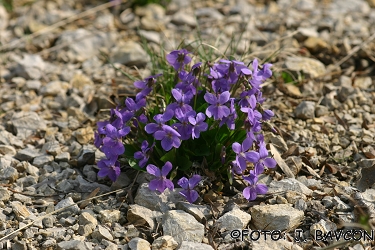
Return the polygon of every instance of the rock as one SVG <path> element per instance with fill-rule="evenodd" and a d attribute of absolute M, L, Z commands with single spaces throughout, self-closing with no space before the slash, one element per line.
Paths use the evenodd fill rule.
<path fill-rule="evenodd" d="M 67 82 L 57 81 L 51 81 L 46 85 L 42 87 L 40 91 L 43 96 L 54 96 L 58 95 L 62 93 L 68 89 L 69 85 Z"/>
<path fill-rule="evenodd" d="M 8 20 L 9 16 L 8 13 L 3 5 L 0 5 L 0 31 L 2 31 L 6 29 L 8 25 Z"/>
<path fill-rule="evenodd" d="M 32 164 L 39 168 L 44 166 L 50 163 L 54 160 L 54 157 L 51 155 L 43 155 L 35 157 Z"/>
<path fill-rule="evenodd" d="M 269 191 L 270 193 L 275 192 L 282 192 L 288 190 L 294 191 L 302 193 L 306 195 L 311 195 L 312 193 L 312 191 L 303 184 L 297 180 L 295 179 L 287 178 L 289 179 L 285 179 L 278 181 L 272 181 L 269 186 Z"/>
<path fill-rule="evenodd" d="M 138 32 L 140 36 L 145 38 L 147 41 L 157 43 L 155 44 L 160 44 L 161 40 L 160 35 L 158 32 L 142 30 L 139 30 Z"/>
<path fill-rule="evenodd" d="M 98 240 L 99 242 L 104 239 L 111 241 L 113 240 L 113 236 L 112 235 L 108 229 L 100 225 L 98 225 L 97 230 L 92 233 L 91 237 Z"/>
<path fill-rule="evenodd" d="M 205 219 L 210 219 L 212 216 L 212 214 L 210 210 L 207 206 L 203 205 L 189 204 L 191 203 L 185 202 L 178 202 L 176 206 L 176 209 L 185 211 L 186 212 L 192 215 L 197 221 L 201 222 Z"/>
<path fill-rule="evenodd" d="M 16 153 L 15 158 L 21 161 L 30 161 L 34 159 L 36 157 L 41 155 L 41 154 L 39 150 L 34 148 L 25 148 L 20 150 Z"/>
<path fill-rule="evenodd" d="M 47 127 L 45 121 L 41 118 L 39 117 L 37 113 L 33 112 L 25 112 L 21 111 L 21 112 L 14 113 L 11 119 L 12 124 L 14 128 L 14 132 L 16 133 L 18 138 L 25 139 L 29 136 L 34 134 L 39 130 L 45 130 Z"/>
<path fill-rule="evenodd" d="M 278 204 L 276 205 L 267 205 L 263 206 L 257 205 L 250 208 L 250 212 L 252 219 L 252 223 L 256 229 L 263 229 L 266 224 L 268 230 L 289 230 L 294 229 L 300 224 L 304 217 L 304 212 L 296 209 L 292 207 L 288 204 Z"/>
<path fill-rule="evenodd" d="M 333 197 L 332 201 L 335 207 L 335 210 L 339 212 L 343 212 L 352 211 L 352 210 L 351 206 L 350 206 L 342 201 L 341 201 L 339 197 Z"/>
<path fill-rule="evenodd" d="M 60 212 L 60 213 L 65 212 L 69 212 L 71 214 L 75 214 L 79 212 L 80 210 L 80 209 L 77 204 L 76 205 L 71 197 L 69 197 L 67 198 L 62 200 L 56 204 L 55 209 L 56 210 L 58 210 L 62 208 L 66 207 L 65 209 Z"/>
<path fill-rule="evenodd" d="M 128 222 L 132 223 L 135 225 L 144 225 L 149 227 L 153 230 L 155 229 L 156 225 L 154 221 L 155 217 L 159 217 L 163 214 L 162 213 L 155 211 L 153 211 L 147 208 L 134 204 L 135 205 L 130 205 L 127 214 L 127 218 Z"/>
<path fill-rule="evenodd" d="M 9 145 L 22 148 L 24 147 L 22 140 L 21 140 L 12 134 L 7 131 L 0 131 L 0 144 L 7 145 Z"/>
<path fill-rule="evenodd" d="M 309 101 L 303 101 L 296 107 L 295 111 L 295 115 L 297 118 L 304 119 L 313 119 L 315 115 L 315 102 Z"/>
<path fill-rule="evenodd" d="M 94 132 L 92 128 L 91 127 L 87 127 L 85 128 L 81 128 L 73 132 L 73 136 L 75 136 L 78 142 L 83 145 L 88 144 L 89 142 L 94 140 Z"/>
<path fill-rule="evenodd" d="M 150 243 L 147 241 L 143 239 L 136 237 L 137 238 L 133 238 L 128 244 L 129 248 L 132 250 L 150 250 Z"/>
<path fill-rule="evenodd" d="M 16 150 L 13 146 L 7 145 L 0 145 L 0 154 L 4 155 L 8 155 L 15 156 L 17 154 Z"/>
<path fill-rule="evenodd" d="M 144 67 L 150 60 L 149 56 L 143 48 L 137 43 L 132 41 L 128 41 L 122 45 L 119 45 L 114 48 L 111 52 L 111 61 L 115 63 L 119 63 L 130 66 Z"/>
<path fill-rule="evenodd" d="M 263 237 L 261 237 L 257 240 L 251 241 L 251 249 L 254 250 L 282 250 L 287 249 L 298 250 L 302 250 L 304 249 L 296 244 L 298 243 L 291 242 L 287 242 L 289 241 L 283 239 L 275 241 L 274 240 L 273 241 L 269 235 L 267 239 L 266 237 L 266 241 Z"/>
<path fill-rule="evenodd" d="M 61 153 L 61 149 L 60 145 L 58 141 L 49 141 L 44 144 L 41 151 L 44 154 L 50 154 L 54 156 L 55 156 Z"/>
<path fill-rule="evenodd" d="M 251 219 L 251 215 L 245 212 L 244 212 L 237 207 L 234 208 L 234 209 L 229 212 L 226 213 L 217 220 L 218 225 L 219 223 L 219 228 L 225 229 L 227 231 L 231 231 L 237 229 L 244 229 L 250 221 Z"/>
<path fill-rule="evenodd" d="M 326 43 L 323 39 L 316 37 L 309 37 L 306 41 L 305 39 L 304 45 L 307 49 L 313 53 L 317 53 L 326 51 L 330 48 L 327 42 Z"/>
<path fill-rule="evenodd" d="M 180 11 L 179 11 L 172 16 L 171 22 L 177 25 L 186 25 L 192 27 L 196 27 L 197 24 L 196 19 L 193 15 L 189 14 L 182 10 Z"/>
<path fill-rule="evenodd" d="M 2 187 L 0 187 L 0 201 L 8 201 L 10 197 L 10 194 L 6 188 Z"/>
<path fill-rule="evenodd" d="M 178 249 L 179 250 L 213 250 L 212 246 L 206 244 L 200 243 L 195 242 L 183 241 Z"/>
<path fill-rule="evenodd" d="M 366 89 L 370 88 L 373 84 L 373 82 L 371 78 L 372 77 L 358 77 L 356 78 L 355 78 L 354 82 L 354 86 L 361 89 Z"/>
<path fill-rule="evenodd" d="M 100 188 L 101 192 L 109 192 L 110 190 L 111 189 L 107 186 L 102 184 L 100 184 L 96 182 L 89 182 L 84 179 L 83 179 L 81 175 L 78 175 L 76 179 L 79 184 L 78 189 L 83 192 L 91 192 L 95 190 L 96 188 Z"/>
<path fill-rule="evenodd" d="M 165 212 L 175 207 L 175 204 L 179 201 L 183 201 L 183 197 L 178 193 L 180 189 L 176 189 L 172 192 L 168 189 L 166 189 L 163 193 L 159 194 L 158 195 L 155 191 L 151 191 L 148 187 L 148 183 L 143 183 L 139 188 L 137 192 L 136 196 L 134 200 L 136 204 L 143 206 L 151 210 L 156 211 Z"/>
<path fill-rule="evenodd" d="M 27 90 L 39 90 L 41 87 L 42 83 L 38 80 L 30 80 L 26 81 L 25 85 Z"/>
<path fill-rule="evenodd" d="M 12 183 L 14 182 L 18 179 L 19 175 L 18 171 L 14 168 L 10 166 L 8 166 L 0 168 L 0 180 L 5 181 L 9 181 L 7 182 Z M 1 163 L 0 165 L 1 167 Z"/>
<path fill-rule="evenodd" d="M 116 222 L 119 221 L 121 214 L 119 210 L 103 210 L 99 212 L 99 218 L 102 224 L 103 223 L 109 223 L 111 224 Z"/>
<path fill-rule="evenodd" d="M 22 77 L 28 80 L 30 79 L 35 80 L 39 80 L 42 76 L 43 72 L 46 67 L 46 65 L 42 58 L 38 55 L 25 54 L 23 59 L 19 61 L 17 66 L 15 70 L 17 75 Z"/>
<path fill-rule="evenodd" d="M 314 236 L 317 231 L 319 231 L 324 234 L 329 233 L 327 232 L 332 232 L 337 231 L 337 225 L 332 222 L 321 219 L 318 223 L 314 223 L 310 228 L 310 234 Z"/>
<path fill-rule="evenodd" d="M 15 214 L 18 220 L 22 220 L 32 215 L 28 209 L 22 203 L 18 201 L 12 201 L 11 200 L 10 205 L 12 208 L 13 213 Z"/>
<path fill-rule="evenodd" d="M 329 114 L 329 109 L 325 106 L 320 105 L 316 105 L 315 110 L 315 117 L 320 117 L 325 116 Z"/>
<path fill-rule="evenodd" d="M 323 76 L 326 72 L 326 70 L 324 64 L 319 61 L 315 59 L 302 57 L 295 56 L 293 57 L 287 57 L 285 63 L 286 68 L 290 70 L 295 72 L 299 72 L 301 71 L 309 77 L 315 78 L 313 77 Z"/>
<path fill-rule="evenodd" d="M 165 235 L 171 235 L 180 245 L 184 241 L 198 242 L 199 243 L 203 241 L 204 235 L 204 226 L 197 221 L 193 216 L 181 210 L 172 210 L 166 212 L 163 216 L 162 223 L 163 231 Z"/>
<path fill-rule="evenodd" d="M 167 250 L 173 250 L 177 248 L 178 244 L 173 238 L 173 237 L 168 235 L 164 235 L 154 240 L 151 247 L 152 250 L 156 250 L 160 249 Z"/>
<path fill-rule="evenodd" d="M 57 244 L 57 249 L 62 250 L 86 250 L 93 249 L 88 246 L 92 244 L 87 243 L 89 242 L 84 242 L 80 240 L 71 240 L 69 241 L 62 241 Z"/>
<path fill-rule="evenodd" d="M 109 32 L 107 33 L 99 31 L 94 33 L 84 29 L 80 28 L 81 29 L 63 31 L 56 42 L 56 46 L 64 44 L 69 46 L 65 46 L 63 50 L 59 50 L 57 53 L 58 58 L 62 59 L 66 61 L 75 62 L 82 62 L 95 56 L 99 54 L 101 47 L 109 48 L 113 47 L 116 38 L 116 34 Z"/>

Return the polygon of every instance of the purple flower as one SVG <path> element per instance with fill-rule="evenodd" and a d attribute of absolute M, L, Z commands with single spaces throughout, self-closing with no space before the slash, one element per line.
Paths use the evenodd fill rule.
<path fill-rule="evenodd" d="M 234 130 L 235 128 L 235 119 L 237 119 L 237 114 L 234 105 L 234 98 L 231 98 L 230 101 L 231 102 L 230 107 L 230 114 L 226 117 L 225 117 L 221 120 L 219 125 L 220 127 L 224 124 L 226 124 L 227 125 L 229 129 Z"/>
<path fill-rule="evenodd" d="M 111 124 L 107 124 L 106 127 L 107 136 L 103 139 L 103 145 L 101 149 L 109 159 L 110 158 L 116 157 L 124 153 L 125 151 L 124 145 L 123 145 L 122 141 L 122 137 L 127 135 L 130 131 L 130 127 L 126 127 L 120 130 L 118 130 L 113 126 Z"/>
<path fill-rule="evenodd" d="M 134 86 L 139 89 L 141 89 L 141 93 L 140 91 L 136 96 L 136 101 L 138 101 L 143 98 L 147 96 L 152 90 L 152 88 L 155 82 L 156 82 L 156 78 L 162 75 L 163 74 L 159 74 L 151 76 L 150 76 L 140 81 L 136 81 L 134 82 Z"/>
<path fill-rule="evenodd" d="M 206 110 L 206 114 L 209 118 L 213 116 L 215 120 L 218 120 L 224 117 L 226 117 L 230 114 L 230 110 L 227 106 L 223 105 L 229 100 L 230 96 L 229 90 L 217 95 L 219 96 L 217 97 L 210 93 L 206 93 L 204 96 L 205 101 L 210 104 L 211 104 Z"/>
<path fill-rule="evenodd" d="M 106 135 L 104 134 L 106 134 L 106 130 L 105 129 L 106 125 L 110 123 L 109 121 L 99 121 L 98 123 L 97 121 L 98 133 L 100 134 Z"/>
<path fill-rule="evenodd" d="M 189 179 L 185 178 L 187 177 L 183 177 L 178 181 L 178 185 L 179 185 L 185 190 L 180 191 L 179 193 L 186 198 L 189 203 L 191 203 L 195 202 L 198 198 L 199 197 L 198 193 L 194 188 L 199 182 L 201 180 L 201 176 L 199 175 L 194 175 Z"/>
<path fill-rule="evenodd" d="M 125 101 L 125 104 L 129 111 L 131 111 L 135 112 L 142 108 L 146 106 L 146 99 L 144 98 L 140 99 L 136 101 L 135 101 L 131 98 L 127 97 Z"/>
<path fill-rule="evenodd" d="M 264 141 L 260 141 L 258 145 L 259 145 L 259 153 L 255 151 L 252 151 L 248 152 L 248 155 L 247 160 L 255 164 L 254 173 L 258 175 L 262 173 L 264 171 L 264 167 L 272 168 L 276 167 L 276 161 L 270 157 L 268 157 L 268 152 Z"/>
<path fill-rule="evenodd" d="M 274 113 L 270 110 L 264 110 L 264 113 L 262 115 L 262 119 L 266 121 L 266 120 L 270 120 L 274 115 Z"/>
<path fill-rule="evenodd" d="M 193 139 L 201 137 L 200 136 L 200 132 L 205 131 L 208 129 L 208 125 L 205 121 L 204 123 L 205 117 L 205 115 L 201 112 L 197 114 L 196 118 L 195 118 L 191 116 L 188 119 L 191 125 L 192 123 L 193 127 L 192 132 L 192 137 Z"/>
<path fill-rule="evenodd" d="M 143 168 L 146 164 L 149 158 L 149 151 L 154 147 L 154 143 L 151 147 L 148 148 L 148 143 L 145 139 L 142 143 L 141 147 L 141 151 L 138 151 L 134 153 L 134 158 L 140 160 L 138 166 L 139 164 L 139 167 Z"/>
<path fill-rule="evenodd" d="M 173 96 L 176 100 L 176 102 L 172 103 L 167 106 L 166 110 L 175 110 L 175 115 L 177 110 L 180 110 L 185 113 L 186 112 L 192 111 L 194 109 L 187 103 L 189 103 L 193 96 L 192 92 L 182 93 L 182 91 L 177 89 L 172 89 L 172 94 Z"/>
<path fill-rule="evenodd" d="M 154 136 L 156 140 L 161 140 L 161 145 L 164 150 L 167 151 L 171 150 L 172 147 L 179 148 L 179 147 L 181 144 L 180 138 L 181 136 L 178 132 L 171 127 L 167 125 L 163 125 L 161 130 L 155 132 Z"/>
<path fill-rule="evenodd" d="M 149 189 L 153 191 L 157 190 L 158 191 L 162 193 L 167 188 L 168 188 L 173 191 L 174 187 L 174 186 L 171 180 L 167 179 L 166 177 L 171 170 L 172 168 L 172 164 L 168 161 L 167 161 L 161 170 L 154 165 L 150 164 L 146 168 L 148 173 L 155 176 L 156 177 L 155 179 L 150 181 L 149 185 Z"/>
<path fill-rule="evenodd" d="M 181 136 L 181 140 L 186 140 L 190 138 L 192 134 L 192 132 L 193 126 L 189 123 L 188 119 L 193 116 L 195 116 L 196 112 L 193 110 L 185 113 L 183 112 L 179 109 L 175 110 L 176 118 L 181 122 L 173 124 L 173 127 L 176 127 L 178 132 Z"/>
<path fill-rule="evenodd" d="M 99 169 L 98 176 L 102 178 L 103 178 L 107 176 L 114 182 L 115 182 L 120 174 L 120 164 L 117 160 L 111 159 L 102 159 L 104 160 L 100 160 L 97 164 L 100 170 Z"/>
<path fill-rule="evenodd" d="M 148 134 L 152 134 L 159 130 L 161 130 L 163 125 L 168 121 L 174 116 L 174 111 L 172 110 L 165 110 L 167 111 L 163 114 L 159 114 L 154 116 L 154 120 L 158 123 L 150 123 L 145 126 L 145 130 Z"/>
<path fill-rule="evenodd" d="M 237 171 L 235 172 L 240 172 L 242 173 L 246 168 L 247 167 L 246 160 L 250 160 L 250 158 L 253 155 L 246 151 L 248 151 L 249 150 L 253 143 L 253 141 L 252 139 L 248 137 L 243 141 L 242 145 L 237 142 L 233 143 L 232 146 L 233 151 L 236 153 L 236 161 L 235 159 L 236 164 L 241 170 L 242 171 Z"/>
<path fill-rule="evenodd" d="M 100 148 L 103 142 L 103 139 L 99 133 L 95 132 L 94 135 L 94 145 L 98 148 Z"/>
<path fill-rule="evenodd" d="M 258 176 L 251 171 L 250 170 L 250 175 L 247 177 L 244 176 L 243 179 L 249 183 L 250 185 L 243 190 L 243 194 L 246 199 L 250 201 L 255 200 L 258 194 L 266 194 L 268 190 L 267 186 L 264 184 L 257 183 L 258 181 Z"/>
<path fill-rule="evenodd" d="M 191 57 L 187 56 L 187 55 L 191 53 L 185 49 L 180 49 L 182 50 L 176 50 L 167 55 L 166 58 L 168 62 L 174 69 L 178 71 L 182 69 L 184 65 L 186 65 L 191 62 Z"/>

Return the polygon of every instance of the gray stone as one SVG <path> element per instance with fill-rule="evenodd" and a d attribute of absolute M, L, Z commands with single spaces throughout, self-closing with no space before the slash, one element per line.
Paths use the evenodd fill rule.
<path fill-rule="evenodd" d="M 44 154 L 50 154 L 54 156 L 55 156 L 61 153 L 61 149 L 60 145 L 58 141 L 49 141 L 44 144 L 41 151 Z"/>
<path fill-rule="evenodd" d="M 19 138 L 24 139 L 25 139 L 29 136 L 34 134 L 36 131 L 41 130 L 45 130 L 47 127 L 45 121 L 41 118 L 40 118 L 38 114 L 34 112 L 26 112 L 22 111 L 20 112 L 14 113 L 11 119 L 12 124 L 14 128 L 15 132 Z"/>
<path fill-rule="evenodd" d="M 319 231 L 324 234 L 329 233 L 327 232 L 332 232 L 337 231 L 337 227 L 335 223 L 321 219 L 320 221 L 311 225 L 310 230 L 310 234 L 314 236 L 317 231 Z"/>
<path fill-rule="evenodd" d="M 57 245 L 57 249 L 66 250 L 91 250 L 87 244 L 87 243 L 80 240 L 72 240 L 68 241 L 63 241 L 58 243 Z"/>
<path fill-rule="evenodd" d="M 92 238 L 96 239 L 100 241 L 100 240 L 105 239 L 111 241 L 113 240 L 113 236 L 112 235 L 108 229 L 100 225 L 98 225 L 97 229 L 91 234 Z"/>
<path fill-rule="evenodd" d="M 132 250 L 150 250 L 150 243 L 147 241 L 143 239 L 136 237 L 137 238 L 133 238 L 128 244 L 129 248 Z"/>
<path fill-rule="evenodd" d="M 36 166 L 37 167 L 42 167 L 50 163 L 54 160 L 54 157 L 51 155 L 43 155 L 35 157 L 32 164 Z"/>
<path fill-rule="evenodd" d="M 56 42 L 56 46 L 64 44 L 69 46 L 64 46 L 64 51 L 61 50 L 57 52 L 58 58 L 68 61 L 73 62 L 82 62 L 95 56 L 99 54 L 101 47 L 109 48 L 113 47 L 117 34 L 109 32 L 107 33 L 101 31 L 94 33 L 84 29 L 80 29 L 63 31 Z"/>
<path fill-rule="evenodd" d="M 194 242 L 187 241 L 183 241 L 178 249 L 179 250 L 212 250 L 215 249 L 211 246 L 206 244 Z"/>
<path fill-rule="evenodd" d="M 77 130 L 73 132 L 73 135 L 77 140 L 80 144 L 84 145 L 88 143 L 89 141 L 93 141 L 94 137 L 94 132 L 92 128 L 90 127 L 85 127 L 87 128 L 83 128 L 77 129 Z"/>
<path fill-rule="evenodd" d="M 272 181 L 269 186 L 269 191 L 270 193 L 277 192 L 284 192 L 288 190 L 302 193 L 306 195 L 310 195 L 312 194 L 312 190 L 311 190 L 303 184 L 297 180 L 296 179 L 288 178 L 289 179 L 285 179 L 278 181 Z"/>
<path fill-rule="evenodd" d="M 163 216 L 162 223 L 163 231 L 165 235 L 171 235 L 180 245 L 184 241 L 198 242 L 199 243 L 203 241 L 204 235 L 204 226 L 197 221 L 193 216 L 181 210 L 172 210 L 166 212 Z"/>
<path fill-rule="evenodd" d="M 55 161 L 60 162 L 68 162 L 70 159 L 70 153 L 68 152 L 61 152 L 61 153 L 55 156 Z"/>
<path fill-rule="evenodd" d="M 293 57 L 287 57 L 285 64 L 286 68 L 292 71 L 299 72 L 301 71 L 310 77 L 316 77 L 324 75 L 326 71 L 324 64 L 319 61 L 315 59 L 302 57 L 295 56 Z"/>
<path fill-rule="evenodd" d="M 264 237 L 260 237 L 259 239 L 255 241 L 251 241 L 251 249 L 254 250 L 283 250 L 287 249 L 296 250 L 302 250 L 304 249 L 296 244 L 298 243 L 292 242 L 287 242 L 289 241 L 283 239 L 275 241 L 271 240 L 270 237 L 265 240 Z"/>
<path fill-rule="evenodd" d="M 18 179 L 19 175 L 18 171 L 14 168 L 10 166 L 7 166 L 0 169 L 0 180 L 4 181 L 5 180 L 11 183 L 15 182 Z"/>
<path fill-rule="evenodd" d="M 355 78 L 354 82 L 354 86 L 359 88 L 362 89 L 366 89 L 370 88 L 373 84 L 373 82 L 371 78 L 372 77 L 359 77 Z"/>
<path fill-rule="evenodd" d="M 234 208 L 234 209 L 229 212 L 226 213 L 217 220 L 217 222 L 219 226 L 219 228 L 225 229 L 227 231 L 231 231 L 237 229 L 244 229 L 250 221 L 251 219 L 251 215 L 241 210 L 237 207 Z"/>
<path fill-rule="evenodd" d="M 41 155 L 40 151 L 38 149 L 32 148 L 27 148 L 19 150 L 15 156 L 15 158 L 21 161 L 30 161 L 34 159 L 36 157 Z"/>
<path fill-rule="evenodd" d="M 309 101 L 303 101 L 296 107 L 295 111 L 295 115 L 297 118 L 304 119 L 310 119 L 314 118 L 315 114 L 315 102 Z"/>
<path fill-rule="evenodd" d="M 203 205 L 189 204 L 191 203 L 185 202 L 178 202 L 176 206 L 176 209 L 185 211 L 186 212 L 192 215 L 197 221 L 201 222 L 205 219 L 210 219 L 212 216 L 212 214 L 210 210 L 207 206 Z"/>
<path fill-rule="evenodd" d="M 152 249 L 153 250 L 161 249 L 168 250 L 173 250 L 177 248 L 178 244 L 173 238 L 173 237 L 168 235 L 164 235 L 154 240 L 151 247 Z"/>
<path fill-rule="evenodd" d="M 335 207 L 335 210 L 339 212 L 353 211 L 352 210 L 352 208 L 347 204 L 342 201 L 341 201 L 339 197 L 333 197 L 332 201 Z"/>
<path fill-rule="evenodd" d="M 15 70 L 17 75 L 22 77 L 26 79 L 30 79 L 37 80 L 41 78 L 44 70 L 46 66 L 45 62 L 43 60 L 40 55 L 38 55 L 24 54 L 24 58 L 18 62 L 18 65 Z"/>
<path fill-rule="evenodd" d="M 316 105 L 315 110 L 315 117 L 320 117 L 325 116 L 329 114 L 329 109 L 325 106 L 320 105 Z"/>
<path fill-rule="evenodd" d="M 149 209 L 136 204 L 132 205 L 130 205 L 127 214 L 127 221 L 136 225 L 145 225 L 149 227 L 153 230 L 156 226 L 156 224 L 154 220 L 156 217 L 160 217 L 162 214 L 161 212 L 153 211 Z"/>
<path fill-rule="evenodd" d="M 94 182 L 91 182 L 93 183 L 87 181 L 80 175 L 76 178 L 78 185 L 79 183 L 78 189 L 81 191 L 87 192 L 91 192 L 95 190 L 96 188 L 100 188 L 101 192 L 109 192 L 110 190 L 110 188 L 108 186 Z"/>
<path fill-rule="evenodd" d="M 14 200 L 21 201 L 19 202 L 31 204 L 32 199 L 29 197 L 21 194 L 15 193 L 13 195 Z"/>
<path fill-rule="evenodd" d="M 42 243 L 42 247 L 46 248 L 50 248 L 56 246 L 56 240 L 52 238 L 53 239 L 48 239 Z"/>
<path fill-rule="evenodd" d="M 121 214 L 119 210 L 101 210 L 99 213 L 99 218 L 102 224 L 103 223 L 109 223 L 111 224 L 119 221 Z"/>
<path fill-rule="evenodd" d="M 200 8 L 196 10 L 195 11 L 195 16 L 197 16 L 199 18 L 209 17 L 210 19 L 218 21 L 224 19 L 224 17 L 219 11 L 214 8 L 207 7 L 209 8 Z"/>
<path fill-rule="evenodd" d="M 43 96 L 55 96 L 64 92 L 69 86 L 70 85 L 66 82 L 58 81 L 51 81 L 46 85 L 42 87 L 40 91 Z"/>
<path fill-rule="evenodd" d="M 296 228 L 300 224 L 304 217 L 304 212 L 296 209 L 292 207 L 288 204 L 278 204 L 276 205 L 267 205 L 263 206 L 257 205 L 253 206 L 250 210 L 250 212 L 252 219 L 251 223 L 253 224 L 256 229 L 263 229 L 266 224 L 268 230 L 290 230 Z"/>
<path fill-rule="evenodd" d="M 0 131 L 0 144 L 7 145 L 11 145 L 16 147 L 23 148 L 24 146 L 23 141 L 18 138 L 11 133 L 8 133 L 10 132 L 3 130 L 5 131 Z"/>
<path fill-rule="evenodd" d="M 84 145 L 81 150 L 77 160 L 77 163 L 79 167 L 82 167 L 88 164 L 92 166 L 95 162 L 95 153 L 96 149 L 94 145 Z M 92 137 L 93 137 L 93 133 L 92 133 Z M 92 130 L 90 131 L 93 132 Z"/>
<path fill-rule="evenodd" d="M 150 60 L 149 56 L 143 48 L 137 43 L 132 41 L 128 41 L 122 45 L 119 45 L 114 48 L 111 52 L 111 58 L 112 62 L 117 63 L 119 63 L 130 66 L 135 66 L 142 67 L 146 65 Z"/>
<path fill-rule="evenodd" d="M 4 6 L 0 5 L 0 31 L 2 31 L 6 29 L 8 25 L 8 21 L 9 17 L 8 13 Z"/>
<path fill-rule="evenodd" d="M 158 32 L 153 31 L 139 30 L 138 32 L 140 36 L 145 38 L 147 41 L 157 43 L 155 44 L 160 44 L 161 40 L 160 35 Z"/>
<path fill-rule="evenodd" d="M 56 210 L 60 209 L 64 207 L 68 207 L 61 211 L 62 212 L 70 212 L 71 214 L 75 214 L 79 212 L 80 210 L 80 209 L 76 203 L 75 205 L 75 203 L 71 197 L 69 197 L 65 199 L 60 201 L 60 202 L 56 204 L 55 209 Z"/>
<path fill-rule="evenodd" d="M 28 80 L 28 82 L 27 80 L 25 84 L 26 88 L 26 89 L 31 90 L 38 90 L 40 89 L 42 84 L 41 83 L 39 80 Z"/>
<path fill-rule="evenodd" d="M 21 241 L 16 240 L 14 244 L 12 246 L 12 250 L 26 250 L 28 249 L 25 241 L 21 240 Z"/>
<path fill-rule="evenodd" d="M 196 27 L 197 24 L 195 16 L 190 14 L 185 12 L 186 11 L 180 10 L 182 11 L 179 11 L 172 16 L 171 22 L 177 25 L 186 25 L 192 27 Z"/>
<path fill-rule="evenodd" d="M 50 216 L 48 216 L 42 219 L 42 222 L 45 228 L 52 228 L 54 224 L 54 218 L 51 214 Z"/>
<path fill-rule="evenodd" d="M 7 145 L 0 145 L 0 154 L 4 155 L 8 155 L 15 156 L 17 154 L 16 150 L 13 146 Z"/>
<path fill-rule="evenodd" d="M 0 187 L 0 201 L 8 201 L 10 197 L 10 194 L 6 188 L 2 187 Z"/>

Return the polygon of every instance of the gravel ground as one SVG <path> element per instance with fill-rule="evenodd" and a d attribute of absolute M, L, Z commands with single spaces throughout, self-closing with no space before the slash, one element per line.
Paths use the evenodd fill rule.
<path fill-rule="evenodd" d="M 263 249 L 350 249 L 361 250 L 374 248 L 375 206 L 375 83 L 375 0 L 290 0 L 268 1 L 242 0 L 173 0 L 163 7 L 156 4 L 131 9 L 126 2 L 116 7 L 99 1 L 15 1 L 12 13 L 0 8 L 0 249 Z M 96 162 L 105 156 L 92 145 L 97 121 L 105 119 L 117 99 L 134 95 L 131 81 L 113 67 L 139 78 L 149 76 L 151 64 L 143 43 L 158 53 L 162 47 L 168 52 L 182 44 L 190 50 L 214 47 L 219 56 L 225 52 L 247 63 L 256 57 L 262 60 L 271 57 L 275 77 L 264 85 L 266 104 L 276 114 L 272 122 L 279 134 L 265 133 L 278 167 L 262 176 L 261 181 L 269 186 L 269 193 L 252 202 L 244 201 L 241 184 L 223 194 L 202 191 L 200 200 L 192 206 L 178 196 L 179 189 L 156 196 L 145 183 L 149 176 L 141 175 L 136 180 L 133 172 L 125 167 L 118 181 L 112 184 L 106 179 L 98 179 Z M 106 195 L 86 200 L 102 193 Z"/>

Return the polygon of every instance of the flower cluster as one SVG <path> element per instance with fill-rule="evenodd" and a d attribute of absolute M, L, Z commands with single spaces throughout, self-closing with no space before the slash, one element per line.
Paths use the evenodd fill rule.
<path fill-rule="evenodd" d="M 150 189 L 162 192 L 166 189 L 174 189 L 173 177 L 179 176 L 177 183 L 183 190 L 179 193 L 192 203 L 199 198 L 198 192 L 194 189 L 201 180 L 201 175 L 208 171 L 214 172 L 219 181 L 225 180 L 231 182 L 234 177 L 241 178 L 250 184 L 243 191 L 244 197 L 249 200 L 255 200 L 258 194 L 265 194 L 268 186 L 258 183 L 258 176 L 267 168 L 274 168 L 277 162 L 268 155 L 262 131 L 262 124 L 274 115 L 271 110 L 265 110 L 262 106 L 265 99 L 262 97 L 261 84 L 272 75 L 271 64 L 259 65 L 255 58 L 250 68 L 242 62 L 236 61 L 222 60 L 214 64 L 198 62 L 188 70 L 188 65 L 192 62 L 191 53 L 184 49 L 171 52 L 166 58 L 169 65 L 173 67 L 175 73 L 154 75 L 133 84 L 140 92 L 133 98 L 126 98 L 124 106 L 111 110 L 110 121 L 98 122 L 98 130 L 95 134 L 95 145 L 108 157 L 98 162 L 99 171 L 98 176 L 103 177 L 107 176 L 114 182 L 120 173 L 119 157 L 124 157 L 132 167 L 155 176 L 149 185 Z M 191 167 L 197 162 L 207 162 L 207 169 L 200 171 Z M 122 141 L 127 136 L 127 145 Z M 186 173 L 190 174 L 190 179 L 185 177 Z M 156 166 L 164 165 L 161 169 Z M 169 172 L 172 177 L 167 178 Z M 160 76 L 163 80 L 159 81 Z"/>

